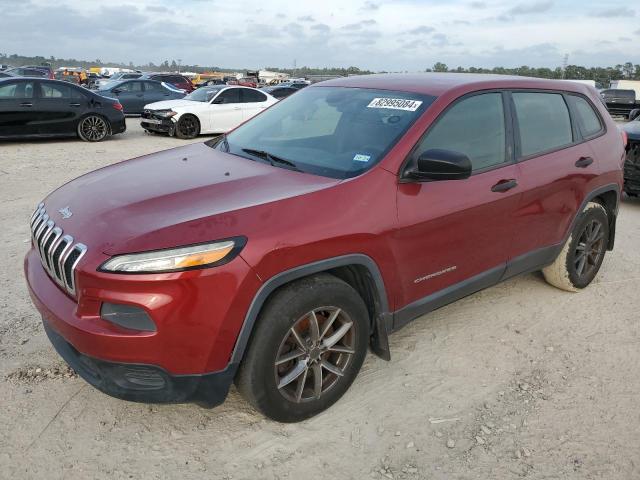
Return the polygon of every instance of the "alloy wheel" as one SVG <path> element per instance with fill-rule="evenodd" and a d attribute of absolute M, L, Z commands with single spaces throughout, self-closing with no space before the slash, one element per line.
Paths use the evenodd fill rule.
<path fill-rule="evenodd" d="M 312 401 L 320 398 L 340 381 L 355 352 L 356 326 L 344 310 L 336 307 L 320 307 L 309 312 L 296 321 L 288 331 L 280 345 L 274 365 L 275 380 L 279 392 L 290 401 L 297 403 Z"/>
<path fill-rule="evenodd" d="M 604 240 L 605 234 L 603 225 L 598 219 L 593 219 L 586 224 L 580 236 L 575 249 L 574 256 L 574 262 L 576 275 L 581 278 L 588 276 L 598 267 L 605 250 L 605 244 Z"/>
<path fill-rule="evenodd" d="M 108 127 L 104 119 L 100 117 L 96 116 L 89 116 L 83 120 L 80 128 L 83 136 L 90 141 L 99 141 L 103 139 L 107 136 L 108 132 Z"/>
<path fill-rule="evenodd" d="M 178 127 L 182 135 L 186 137 L 192 137 L 196 136 L 197 132 L 197 123 L 195 119 L 190 116 L 187 116 L 180 121 Z"/>

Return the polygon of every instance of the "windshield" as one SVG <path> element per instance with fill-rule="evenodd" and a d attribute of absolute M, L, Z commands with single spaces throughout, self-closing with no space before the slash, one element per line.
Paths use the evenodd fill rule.
<path fill-rule="evenodd" d="M 208 87 L 204 88 L 200 88 L 185 96 L 184 99 L 186 100 L 202 102 L 209 102 L 223 87 Z"/>
<path fill-rule="evenodd" d="M 406 131 L 436 98 L 431 96 L 397 91 L 336 87 L 316 87 L 305 89 L 281 101 L 227 135 L 223 141 L 211 142 L 210 146 L 240 156 L 255 159 L 255 155 L 248 154 L 246 150 L 265 153 L 294 164 L 301 171 L 334 178 L 348 178 L 356 176 L 368 170 L 384 157 Z"/>

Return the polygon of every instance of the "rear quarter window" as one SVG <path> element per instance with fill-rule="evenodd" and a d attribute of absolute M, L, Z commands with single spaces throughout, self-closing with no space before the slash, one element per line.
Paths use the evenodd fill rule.
<path fill-rule="evenodd" d="M 573 143 L 573 136 L 571 120 L 568 108 L 563 95 L 554 93 L 522 92 L 514 92 L 513 97 L 520 135 L 521 156 L 525 157 L 567 146 Z"/>
<path fill-rule="evenodd" d="M 572 105 L 577 116 L 581 131 L 584 137 L 590 137 L 599 133 L 603 130 L 603 127 L 599 115 L 594 110 L 590 103 L 584 98 L 572 95 L 569 98 Z"/>

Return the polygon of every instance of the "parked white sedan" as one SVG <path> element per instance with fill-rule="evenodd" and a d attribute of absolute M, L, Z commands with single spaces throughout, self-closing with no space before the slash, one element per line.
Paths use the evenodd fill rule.
<path fill-rule="evenodd" d="M 168 133 L 184 139 L 193 138 L 201 134 L 213 134 L 226 133 L 279 100 L 266 93 L 256 89 L 247 87 L 221 85 L 199 88 L 182 99 L 157 102 L 145 106 L 142 114 L 141 125 L 146 131 Z"/>

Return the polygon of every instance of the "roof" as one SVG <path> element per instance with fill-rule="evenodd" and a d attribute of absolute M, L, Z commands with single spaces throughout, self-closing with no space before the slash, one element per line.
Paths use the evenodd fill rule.
<path fill-rule="evenodd" d="M 322 87 L 329 86 L 335 86 L 357 88 L 366 88 L 403 91 L 438 96 L 450 91 L 459 90 L 474 91 L 495 88 L 530 88 L 563 90 L 584 93 L 592 87 L 579 83 L 560 80 L 553 80 L 516 76 L 485 74 L 451 73 L 419 73 L 415 74 L 378 74 L 343 77 L 325 81 L 314 85 Z"/>

